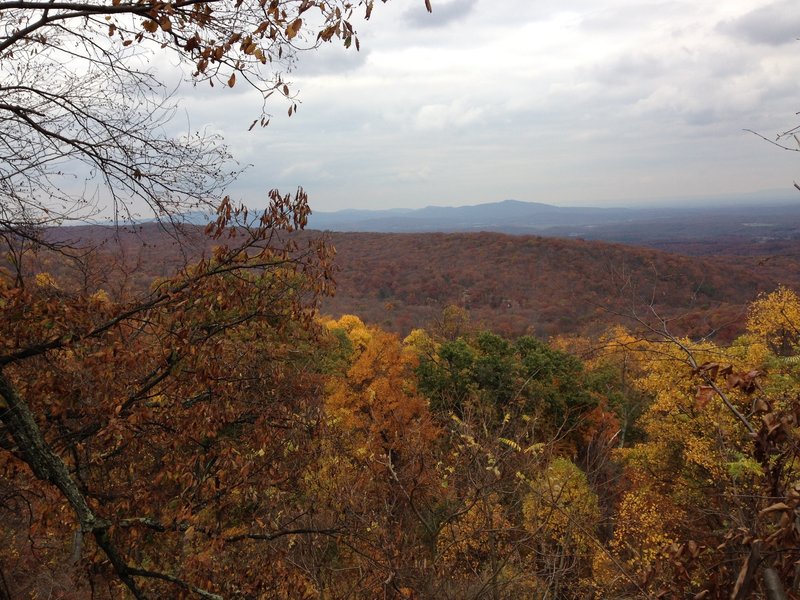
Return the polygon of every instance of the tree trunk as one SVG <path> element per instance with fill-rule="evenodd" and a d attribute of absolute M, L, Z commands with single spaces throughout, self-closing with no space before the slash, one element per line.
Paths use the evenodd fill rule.
<path fill-rule="evenodd" d="M 771 600 L 788 600 L 780 577 L 777 571 L 772 566 L 764 569 L 763 579 L 768 599 Z"/>
<path fill-rule="evenodd" d="M 0 419 L 15 442 L 20 453 L 37 478 L 55 485 L 61 492 L 75 511 L 82 532 L 92 534 L 98 544 L 108 557 L 121 580 L 130 590 L 137 599 L 144 598 L 132 577 L 127 566 L 112 544 L 107 534 L 109 523 L 94 514 L 77 484 L 71 477 L 65 464 L 51 449 L 44 439 L 31 411 L 2 370 L 0 370 L 0 399 L 4 406 L 0 407 Z"/>

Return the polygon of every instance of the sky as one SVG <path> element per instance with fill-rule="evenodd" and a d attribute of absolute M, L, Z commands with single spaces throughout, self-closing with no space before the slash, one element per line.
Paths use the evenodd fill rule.
<path fill-rule="evenodd" d="M 194 123 L 223 133 L 240 163 L 251 165 L 231 190 L 234 197 L 255 205 L 272 186 L 288 191 L 303 185 L 315 210 L 415 208 L 431 205 L 457 206 L 511 199 L 563 205 L 628 206 L 754 193 L 791 195 L 793 181 L 800 180 L 800 153 L 780 149 L 744 129 L 751 129 L 771 139 L 800 123 L 800 11 L 795 0 L 432 0 L 433 14 L 427 14 L 423 0 L 393 0 L 377 5 L 369 22 L 356 22 L 362 51 L 329 46 L 300 55 L 297 69 L 286 77 L 299 93 L 299 112 L 290 118 L 280 101 L 270 105 L 275 115 L 268 128 L 246 131 L 262 107 L 257 96 L 238 87 L 213 94 L 187 95 L 183 104 Z"/>

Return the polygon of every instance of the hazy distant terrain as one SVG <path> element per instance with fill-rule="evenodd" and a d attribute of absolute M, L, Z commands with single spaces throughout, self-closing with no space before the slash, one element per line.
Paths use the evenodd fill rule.
<path fill-rule="evenodd" d="M 645 245 L 675 250 L 682 244 L 699 241 L 714 247 L 724 238 L 729 246 L 731 240 L 749 245 L 756 243 L 768 244 L 777 240 L 800 240 L 800 199 L 796 203 L 754 202 L 747 204 L 634 208 L 562 207 L 539 203 L 507 200 L 502 202 L 459 207 L 430 207 L 414 210 L 353 210 L 313 213 L 308 227 L 315 229 L 343 232 L 421 233 L 426 232 L 469 232 L 490 231 L 514 234 L 532 234 L 553 237 L 566 237 L 617 242 L 635 245 Z M 715 250 L 704 251 L 693 245 L 693 253 L 714 254 Z"/>
<path fill-rule="evenodd" d="M 543 336 L 565 333 L 597 333 L 616 321 L 630 324 L 633 313 L 654 315 L 648 304 L 660 315 L 670 319 L 673 330 L 696 336 L 711 334 L 729 339 L 742 331 L 745 304 L 780 284 L 800 287 L 800 204 L 745 201 L 719 205 L 634 208 L 561 207 L 510 200 L 473 206 L 369 211 L 353 210 L 314 213 L 302 237 L 325 235 L 337 249 L 336 266 L 337 295 L 323 301 L 322 310 L 333 315 L 355 313 L 372 322 L 402 333 L 432 322 L 446 305 L 464 306 L 486 327 L 515 336 L 531 330 Z M 198 226 L 186 226 L 197 231 L 196 246 L 177 245 L 154 224 L 147 224 L 124 236 L 127 258 L 135 257 L 142 267 L 126 280 L 138 288 L 148 285 L 153 276 L 163 276 L 214 243 L 203 239 Z M 104 228 L 62 228 L 57 235 L 104 236 Z"/>

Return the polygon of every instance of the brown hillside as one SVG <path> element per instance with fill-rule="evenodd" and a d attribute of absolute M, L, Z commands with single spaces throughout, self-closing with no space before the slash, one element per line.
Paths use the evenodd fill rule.
<path fill-rule="evenodd" d="M 658 250 L 600 242 L 486 233 L 418 234 L 328 233 L 325 237 L 337 248 L 337 295 L 324 301 L 322 310 L 335 316 L 348 312 L 401 333 L 435 320 L 447 304 L 467 308 L 476 322 L 510 336 L 532 331 L 541 336 L 569 333 L 596 333 L 615 323 L 635 324 L 634 314 L 653 323 L 656 316 L 669 320 L 671 331 L 699 336 L 711 335 L 727 340 L 740 332 L 744 316 L 743 307 L 761 291 L 773 289 L 779 281 L 792 282 L 793 277 L 783 277 L 779 262 L 767 266 L 754 260 L 737 262 L 731 258 L 695 257 L 667 253 Z M 64 228 L 51 232 L 53 237 L 103 242 L 98 253 L 98 272 L 92 285 L 113 290 L 144 290 L 154 277 L 165 276 L 212 246 L 194 227 L 192 244 L 180 244 L 154 225 L 145 225 L 132 232 L 116 233 L 101 227 Z M 75 277 L 68 269 L 48 261 L 48 270 Z M 316 232 L 304 232 L 301 237 L 322 235 Z"/>
<path fill-rule="evenodd" d="M 333 313 L 354 312 L 370 320 L 401 331 L 433 319 L 449 303 L 468 308 L 475 319 L 509 335 L 532 330 L 543 337 L 560 333 L 596 333 L 614 322 L 634 323 L 633 314 L 652 322 L 655 315 L 669 319 L 672 330 L 697 336 L 712 334 L 728 338 L 742 330 L 743 306 L 760 292 L 775 287 L 775 278 L 758 273 L 757 269 L 740 267 L 710 258 L 687 257 L 649 249 L 607 243 L 488 233 L 464 234 L 329 234 L 337 250 L 338 294 L 325 305 Z"/>

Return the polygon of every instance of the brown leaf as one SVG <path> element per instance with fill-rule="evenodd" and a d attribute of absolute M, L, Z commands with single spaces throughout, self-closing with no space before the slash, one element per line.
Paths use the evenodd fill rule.
<path fill-rule="evenodd" d="M 746 578 L 751 557 L 749 554 L 748 556 L 744 561 L 737 577 L 734 588 L 731 594 L 731 598 L 738 598 L 740 590 L 745 583 Z"/>
<path fill-rule="evenodd" d="M 232 73 L 227 83 L 229 87 L 234 87 L 236 81 L 236 77 L 235 73 Z"/>
<path fill-rule="evenodd" d="M 703 385 L 699 387 L 696 395 L 695 402 L 696 408 L 700 410 L 704 409 L 707 404 L 711 401 L 714 395 L 714 388 L 711 386 Z"/>
<path fill-rule="evenodd" d="M 432 8 L 430 0 L 425 0 L 425 4 L 426 8 L 429 13 L 432 13 Z"/>
<path fill-rule="evenodd" d="M 287 27 L 286 32 L 287 38 L 290 40 L 294 38 L 298 33 L 302 25 L 302 18 L 297 18 Z"/>
<path fill-rule="evenodd" d="M 792 509 L 783 502 L 777 502 L 759 512 L 759 516 L 760 516 L 776 511 L 787 511 Z"/>
<path fill-rule="evenodd" d="M 726 378 L 726 383 L 729 388 L 735 388 L 741 386 L 743 379 L 737 374 L 731 373 Z"/>
<path fill-rule="evenodd" d="M 744 384 L 743 382 L 742 388 L 744 392 L 750 394 L 757 390 L 759 387 L 757 380 L 758 376 L 759 377 L 765 374 L 759 370 L 752 370 L 743 376 Z"/>

